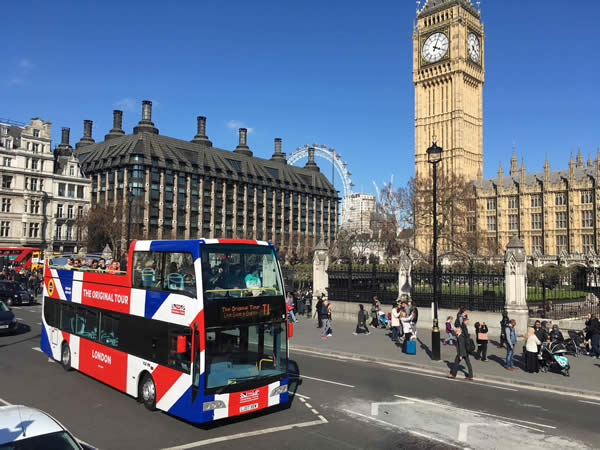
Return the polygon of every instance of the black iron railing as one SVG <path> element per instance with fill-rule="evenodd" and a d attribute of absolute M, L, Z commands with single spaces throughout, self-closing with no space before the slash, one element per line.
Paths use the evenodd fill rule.
<path fill-rule="evenodd" d="M 439 291 L 438 307 L 446 309 L 457 309 L 461 307 L 473 311 L 502 312 L 505 306 L 505 282 L 504 273 L 495 271 L 483 272 L 475 272 L 474 270 L 462 271 L 441 268 L 438 273 Z M 433 301 L 433 272 L 413 270 L 411 274 L 412 282 L 411 296 L 418 306 L 429 307 Z"/>
<path fill-rule="evenodd" d="M 384 304 L 393 304 L 398 298 L 398 270 L 392 267 L 380 266 L 374 264 L 368 265 L 354 266 L 350 264 L 338 267 L 333 266 L 328 269 L 329 287 L 328 294 L 330 299 L 336 301 L 342 301 L 371 303 L 373 296 L 377 296 L 380 302 Z"/>

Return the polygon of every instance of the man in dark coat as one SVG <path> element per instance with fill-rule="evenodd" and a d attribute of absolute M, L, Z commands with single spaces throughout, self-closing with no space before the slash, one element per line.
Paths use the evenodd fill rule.
<path fill-rule="evenodd" d="M 461 328 L 456 328 L 457 343 L 456 347 L 457 353 L 451 372 L 448 374 L 448 378 L 456 378 L 456 376 L 460 362 L 464 360 L 467 366 L 468 370 L 468 375 L 466 376 L 466 380 L 473 380 L 473 372 L 471 362 L 470 364 L 469 354 L 467 350 L 467 344 L 465 336 L 464 336 Z"/>

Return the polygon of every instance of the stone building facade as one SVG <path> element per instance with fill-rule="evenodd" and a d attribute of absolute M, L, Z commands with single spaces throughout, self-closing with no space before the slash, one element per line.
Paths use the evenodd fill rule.
<path fill-rule="evenodd" d="M 62 128 L 62 143 L 52 152 L 51 147 L 51 123 L 34 117 L 28 125 L 21 125 L 14 123 L 0 123 L 0 246 L 10 247 L 17 246 L 39 247 L 45 250 L 66 251 L 77 251 L 79 232 L 77 225 L 77 217 L 83 215 L 89 205 L 90 193 L 90 182 L 81 172 L 79 161 L 73 154 L 73 150 L 68 143 L 69 129 Z"/>
<path fill-rule="evenodd" d="M 269 240 L 276 244 L 280 251 L 303 253 L 322 239 L 328 243 L 335 239 L 338 222 L 338 196 L 332 185 L 320 171 L 314 160 L 313 152 L 304 168 L 288 166 L 281 139 L 275 138 L 273 156 L 269 159 L 256 158 L 247 143 L 247 129 L 239 128 L 239 145 L 232 151 L 215 148 L 206 135 L 206 117 L 197 117 L 197 135 L 190 141 L 160 135 L 152 120 L 151 101 L 142 101 L 142 118 L 131 134 L 126 134 L 122 129 L 122 111 L 113 111 L 113 127 L 102 142 L 80 145 L 76 152 L 86 173 L 92 178 L 92 204 L 106 205 L 126 204 L 128 189 L 132 192 L 137 203 L 132 219 L 137 238 L 152 239 L 239 238 Z M 123 209 L 123 224 L 127 221 L 126 209 Z"/>
<path fill-rule="evenodd" d="M 362 234 L 364 233 L 368 234 L 372 234 L 372 218 L 376 211 L 377 200 L 375 196 L 371 194 L 358 193 L 354 193 L 344 198 L 342 205 L 342 228 Z"/>
<path fill-rule="evenodd" d="M 600 228 L 600 218 L 596 205 L 600 203 L 600 188 L 597 183 L 600 178 L 600 157 L 594 161 L 590 156 L 585 164 L 580 150 L 575 158 L 571 155 L 567 170 L 551 170 L 547 159 L 542 172 L 528 173 L 523 163 L 519 167 L 517 158 L 514 151 L 507 176 L 500 165 L 497 177 L 488 179 L 479 178 L 475 183 L 477 194 L 477 224 L 481 235 L 496 243 L 498 248 L 504 249 L 512 237 L 517 236 L 523 243 L 529 256 L 551 255 L 560 256 L 571 254 L 597 255 L 598 251 L 598 240 Z"/>

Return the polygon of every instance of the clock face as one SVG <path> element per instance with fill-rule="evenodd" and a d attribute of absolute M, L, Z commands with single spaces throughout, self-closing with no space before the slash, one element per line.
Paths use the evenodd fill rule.
<path fill-rule="evenodd" d="M 423 46 L 423 52 L 422 50 L 423 57 L 427 62 L 432 63 L 436 62 L 442 59 L 446 54 L 448 50 L 449 44 L 449 39 L 445 34 L 440 32 L 436 32 L 428 37 Z"/>
<path fill-rule="evenodd" d="M 479 64 L 481 53 L 479 38 L 473 33 L 469 33 L 467 37 L 467 46 L 469 55 L 472 61 Z"/>

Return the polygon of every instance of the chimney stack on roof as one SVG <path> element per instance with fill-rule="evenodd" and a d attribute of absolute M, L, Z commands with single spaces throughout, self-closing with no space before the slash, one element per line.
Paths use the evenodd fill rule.
<path fill-rule="evenodd" d="M 122 120 L 123 112 L 120 110 L 113 110 L 113 128 L 109 132 L 109 133 L 105 135 L 105 140 L 107 140 L 125 135 L 125 133 L 122 128 Z"/>
<path fill-rule="evenodd" d="M 69 143 L 70 137 L 70 128 L 64 127 L 61 130 L 61 143 L 57 147 L 55 151 L 55 156 L 68 155 L 72 152 L 72 148 Z"/>
<path fill-rule="evenodd" d="M 206 135 L 206 116 L 197 116 L 197 135 L 193 138 L 191 142 L 201 144 L 205 146 L 211 147 L 212 143 Z"/>
<path fill-rule="evenodd" d="M 84 120 L 83 135 L 83 136 L 80 140 L 76 145 L 77 149 L 81 147 L 95 143 L 95 141 L 92 137 L 92 130 L 93 124 L 92 120 Z"/>
<path fill-rule="evenodd" d="M 274 153 L 271 158 L 272 161 L 280 162 L 284 164 L 287 164 L 286 156 L 285 153 L 282 153 L 282 139 L 280 138 L 275 138 L 274 141 Z"/>
<path fill-rule="evenodd" d="M 155 127 L 152 121 L 152 102 L 149 100 L 142 100 L 142 118 L 138 124 L 133 131 L 135 135 L 142 132 L 147 132 L 155 134 L 159 134 L 159 130 Z"/>
<path fill-rule="evenodd" d="M 70 135 L 70 128 L 64 127 L 63 127 L 61 131 L 61 145 L 67 146 L 69 145 Z"/>
<path fill-rule="evenodd" d="M 247 131 L 249 131 L 245 128 L 239 128 L 239 141 L 238 145 L 234 151 L 234 152 L 243 154 L 247 156 L 253 156 L 252 152 L 247 145 Z"/>
<path fill-rule="evenodd" d="M 315 150 L 314 146 L 312 146 L 308 148 L 308 160 L 305 166 L 305 168 L 311 170 L 319 172 L 321 171 L 315 162 Z"/>

